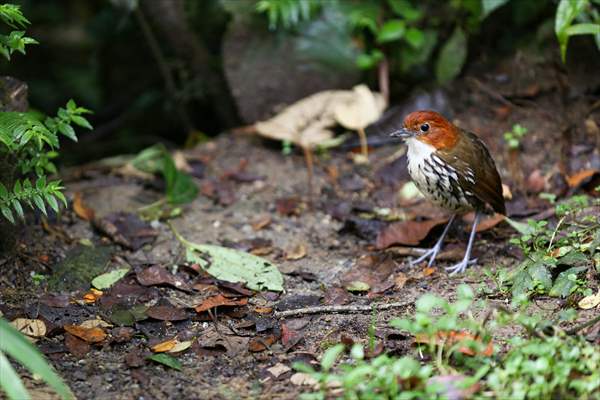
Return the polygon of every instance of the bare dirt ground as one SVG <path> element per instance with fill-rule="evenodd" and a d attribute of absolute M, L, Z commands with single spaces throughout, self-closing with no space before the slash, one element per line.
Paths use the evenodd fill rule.
<path fill-rule="evenodd" d="M 514 268 L 522 256 L 507 240 L 516 233 L 504 222 L 479 233 L 474 252 L 480 261 L 464 275 L 449 277 L 443 268 L 461 259 L 470 225 L 462 220 L 451 229 L 443 254 L 433 268 L 407 267 L 410 246 L 399 245 L 378 249 L 376 238 L 391 215 L 421 223 L 444 215 L 424 201 L 402 199 L 398 192 L 408 180 L 401 145 L 372 148 L 369 165 L 355 165 L 347 151 L 335 150 L 316 156 L 313 199 L 310 203 L 302 154 L 283 155 L 279 145 L 248 135 L 224 134 L 211 142 L 184 153 L 195 168 L 201 195 L 171 221 L 177 232 L 192 242 L 228 245 L 258 254 L 275 263 L 284 275 L 284 293 L 247 293 L 244 289 L 228 287 L 184 265 L 183 250 L 166 223 L 144 224 L 125 235 L 129 246 L 75 215 L 71 209 L 43 223 L 36 219 L 22 234 L 16 254 L 0 259 L 0 311 L 10 320 L 20 316 L 45 320 L 50 330 L 37 344 L 80 399 L 244 399 L 249 398 L 294 399 L 308 387 L 291 383 L 292 362 L 314 362 L 330 344 L 346 341 L 366 342 L 373 317 L 381 350 L 398 355 L 413 353 L 412 338 L 387 326 L 390 319 L 411 314 L 413 301 L 425 292 L 452 299 L 457 285 L 467 283 L 476 290 L 486 286 L 489 303 L 510 301 L 484 272 Z M 447 94 L 448 112 L 459 125 L 478 133 L 486 141 L 513 196 L 507 203 L 509 215 L 517 219 L 544 214 L 552 206 L 537 196 L 542 191 L 564 196 L 584 189 L 568 187 L 564 177 L 583 169 L 600 168 L 599 137 L 584 121 L 600 121 L 598 102 L 569 80 L 572 75 L 540 60 L 526 65 L 516 56 L 490 73 L 472 73 Z M 114 169 L 96 166 L 73 170 L 66 182 L 69 199 L 79 195 L 98 221 L 123 211 L 126 226 L 136 219 L 130 213 L 160 197 L 160 180 L 147 181 L 114 173 Z M 82 302 L 89 288 L 89 279 L 69 272 L 36 285 L 32 273 L 54 277 L 65 265 L 65 260 L 104 271 L 127 263 L 133 270 L 95 302 Z M 364 305 L 402 302 L 408 305 L 375 313 L 322 313 L 278 319 L 274 312 L 320 305 Z M 179 341 L 193 340 L 191 347 L 174 355 L 182 364 L 181 372 L 147 360 L 153 345 L 177 337 Z M 93 345 L 65 332 L 62 326 L 96 318 L 109 322 L 107 338 Z M 117 313 L 141 304 L 147 306 L 163 305 L 177 309 L 184 316 L 123 320 Z M 235 300 L 247 299 L 247 304 L 198 313 L 192 308 L 218 293 Z M 530 130 L 516 156 L 508 151 L 502 135 L 518 122 Z M 152 266 L 185 283 L 184 290 L 171 284 L 142 284 L 140 275 Z M 567 305 L 563 299 L 540 297 L 530 311 L 550 316 Z M 420 247 L 432 246 L 442 225 L 426 231 L 422 241 L 417 233 L 409 232 Z M 49 391 L 27 378 L 35 398 L 52 398 Z M 351 281 L 368 282 L 368 291 L 350 292 L 347 288 Z M 508 329 L 496 333 L 497 344 L 517 333 Z M 579 311 L 578 321 L 588 320 L 594 311 Z M 403 118 L 400 111 L 387 117 L 392 125 Z M 370 130 L 372 137 L 385 135 L 382 126 Z M 597 291 L 598 277 L 591 277 L 590 283 Z"/>

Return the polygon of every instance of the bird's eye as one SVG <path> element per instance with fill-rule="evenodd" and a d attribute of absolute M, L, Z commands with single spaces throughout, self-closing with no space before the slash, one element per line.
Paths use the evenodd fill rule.
<path fill-rule="evenodd" d="M 420 129 L 422 132 L 426 132 L 428 131 L 430 127 L 428 123 L 425 123 L 421 125 Z"/>

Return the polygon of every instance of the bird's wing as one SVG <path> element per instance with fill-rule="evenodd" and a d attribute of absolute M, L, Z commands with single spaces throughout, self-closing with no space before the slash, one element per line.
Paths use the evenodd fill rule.
<path fill-rule="evenodd" d="M 440 157 L 456 169 L 459 176 L 459 184 L 467 191 L 473 193 L 473 196 L 482 202 L 491 206 L 494 211 L 502 214 L 506 214 L 504 199 L 502 193 L 502 187 L 501 180 L 493 160 L 487 148 L 478 136 L 470 132 L 463 131 L 460 139 L 452 149 L 438 152 Z M 469 141 L 474 146 L 469 146 Z M 466 160 L 472 160 L 468 163 Z"/>

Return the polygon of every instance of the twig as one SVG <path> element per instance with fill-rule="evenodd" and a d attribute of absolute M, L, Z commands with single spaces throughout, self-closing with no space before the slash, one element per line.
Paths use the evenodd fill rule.
<path fill-rule="evenodd" d="M 369 305 L 339 305 L 319 306 L 302 308 L 277 312 L 273 316 L 277 318 L 284 318 L 301 315 L 305 315 L 327 313 L 351 313 L 370 312 L 374 308 L 378 311 L 396 308 L 402 308 L 414 304 L 414 300 L 409 301 L 381 304 L 376 303 Z"/>
<path fill-rule="evenodd" d="M 573 335 L 582 330 L 588 327 L 593 325 L 598 322 L 600 322 L 600 315 L 597 315 L 596 317 L 584 323 L 577 325 L 574 327 L 570 329 L 565 331 L 567 335 Z"/>

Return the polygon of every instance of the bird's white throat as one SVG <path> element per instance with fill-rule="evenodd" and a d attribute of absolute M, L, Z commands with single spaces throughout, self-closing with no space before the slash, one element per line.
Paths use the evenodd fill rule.
<path fill-rule="evenodd" d="M 425 159 L 429 159 L 436 150 L 434 146 L 430 145 L 419 140 L 415 138 L 409 138 L 405 141 L 408 147 L 407 155 L 409 167 L 409 171 L 411 168 L 411 166 L 416 167 L 421 164 Z"/>

